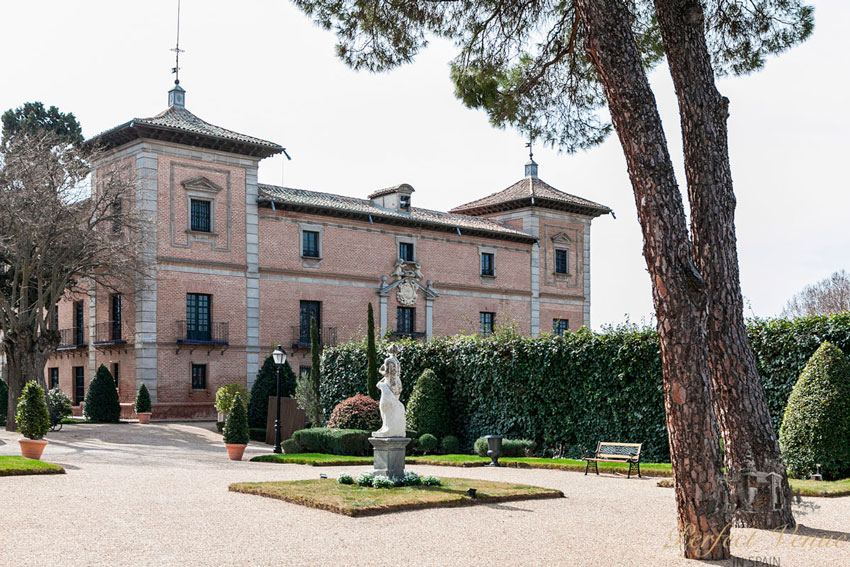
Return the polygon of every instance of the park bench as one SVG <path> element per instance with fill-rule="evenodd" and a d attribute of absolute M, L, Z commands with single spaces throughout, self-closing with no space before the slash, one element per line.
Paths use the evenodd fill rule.
<path fill-rule="evenodd" d="M 616 462 L 629 464 L 628 479 L 634 467 L 637 472 L 638 476 L 641 477 L 639 462 L 642 443 L 624 443 L 598 442 L 597 448 L 592 457 L 585 457 L 586 463 L 585 475 L 587 475 L 589 469 L 589 465 L 593 463 L 596 474 L 599 474 L 597 462 Z"/>

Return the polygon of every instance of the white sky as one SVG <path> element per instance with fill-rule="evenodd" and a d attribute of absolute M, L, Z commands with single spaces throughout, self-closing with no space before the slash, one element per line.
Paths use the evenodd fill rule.
<path fill-rule="evenodd" d="M 187 91 L 187 108 L 211 123 L 283 144 L 294 159 L 284 165 L 281 156 L 262 161 L 259 181 L 310 189 L 363 197 L 374 189 L 407 181 L 415 187 L 414 206 L 444 210 L 505 188 L 522 177 L 527 154 L 519 133 L 491 128 L 483 112 L 468 110 L 454 98 L 447 65 L 455 52 L 449 43 L 435 41 L 413 64 L 379 76 L 351 71 L 334 57 L 335 36 L 318 28 L 288 1 L 276 0 L 241 2 L 183 0 L 181 31 L 181 84 Z M 777 315 L 789 297 L 802 287 L 850 265 L 850 185 L 846 172 L 850 151 L 848 31 L 850 27 L 850 1 L 816 0 L 816 28 L 810 41 L 768 62 L 766 69 L 751 76 L 721 80 L 719 89 L 730 98 L 730 150 L 738 202 L 737 223 L 743 292 L 752 309 L 747 315 Z M 0 111 L 36 100 L 75 113 L 87 137 L 136 117 L 148 117 L 165 109 L 172 79 L 176 0 L 74 2 L 29 0 L 2 3 Z M 611 206 L 617 214 L 594 220 L 592 235 L 592 326 L 650 317 L 652 306 L 632 192 L 619 143 L 614 135 L 600 147 L 572 156 L 536 147 L 541 178 L 559 189 Z M 651 75 L 680 183 L 684 185 L 677 108 L 666 66 Z"/>

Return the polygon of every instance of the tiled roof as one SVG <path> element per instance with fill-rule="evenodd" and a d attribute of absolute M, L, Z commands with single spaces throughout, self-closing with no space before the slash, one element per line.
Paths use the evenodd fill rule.
<path fill-rule="evenodd" d="M 87 143 L 100 143 L 110 147 L 118 146 L 138 138 L 151 138 L 182 143 L 189 145 L 262 157 L 267 157 L 281 152 L 283 148 L 278 144 L 232 131 L 206 122 L 184 108 L 171 107 L 155 116 L 147 118 L 137 118 L 97 135 L 90 139 Z"/>
<path fill-rule="evenodd" d="M 339 216 L 353 217 L 378 223 L 414 226 L 449 232 L 456 232 L 460 229 L 461 234 L 475 235 L 529 242 L 534 242 L 537 237 L 492 220 L 413 207 L 406 211 L 400 211 L 377 206 L 368 200 L 333 194 L 263 184 L 259 184 L 260 200 L 274 203 L 275 207 Z"/>
<path fill-rule="evenodd" d="M 412 192 L 414 191 L 413 187 L 408 184 L 404 183 L 398 185 L 378 190 L 368 195 L 368 198 L 371 199 L 382 196 L 398 192 L 401 189 L 407 189 Z"/>
<path fill-rule="evenodd" d="M 472 202 L 454 208 L 449 212 L 475 215 L 508 210 L 532 205 L 597 216 L 610 213 L 611 209 L 603 205 L 558 190 L 536 177 L 526 177 L 503 190 Z"/>

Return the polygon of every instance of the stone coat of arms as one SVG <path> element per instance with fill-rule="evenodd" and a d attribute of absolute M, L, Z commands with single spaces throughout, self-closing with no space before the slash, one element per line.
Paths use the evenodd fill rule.
<path fill-rule="evenodd" d="M 397 300 L 400 305 L 407 306 L 414 306 L 418 297 L 417 287 L 413 280 L 405 278 L 397 287 Z"/>

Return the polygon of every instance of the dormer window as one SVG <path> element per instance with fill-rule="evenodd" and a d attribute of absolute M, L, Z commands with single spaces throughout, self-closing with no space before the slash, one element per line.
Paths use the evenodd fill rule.
<path fill-rule="evenodd" d="M 410 208 L 411 196 L 408 194 L 399 194 L 399 208 L 402 210 L 409 210 Z"/>
<path fill-rule="evenodd" d="M 190 202 L 190 230 L 198 232 L 211 232 L 211 204 L 209 200 L 191 199 Z"/>

